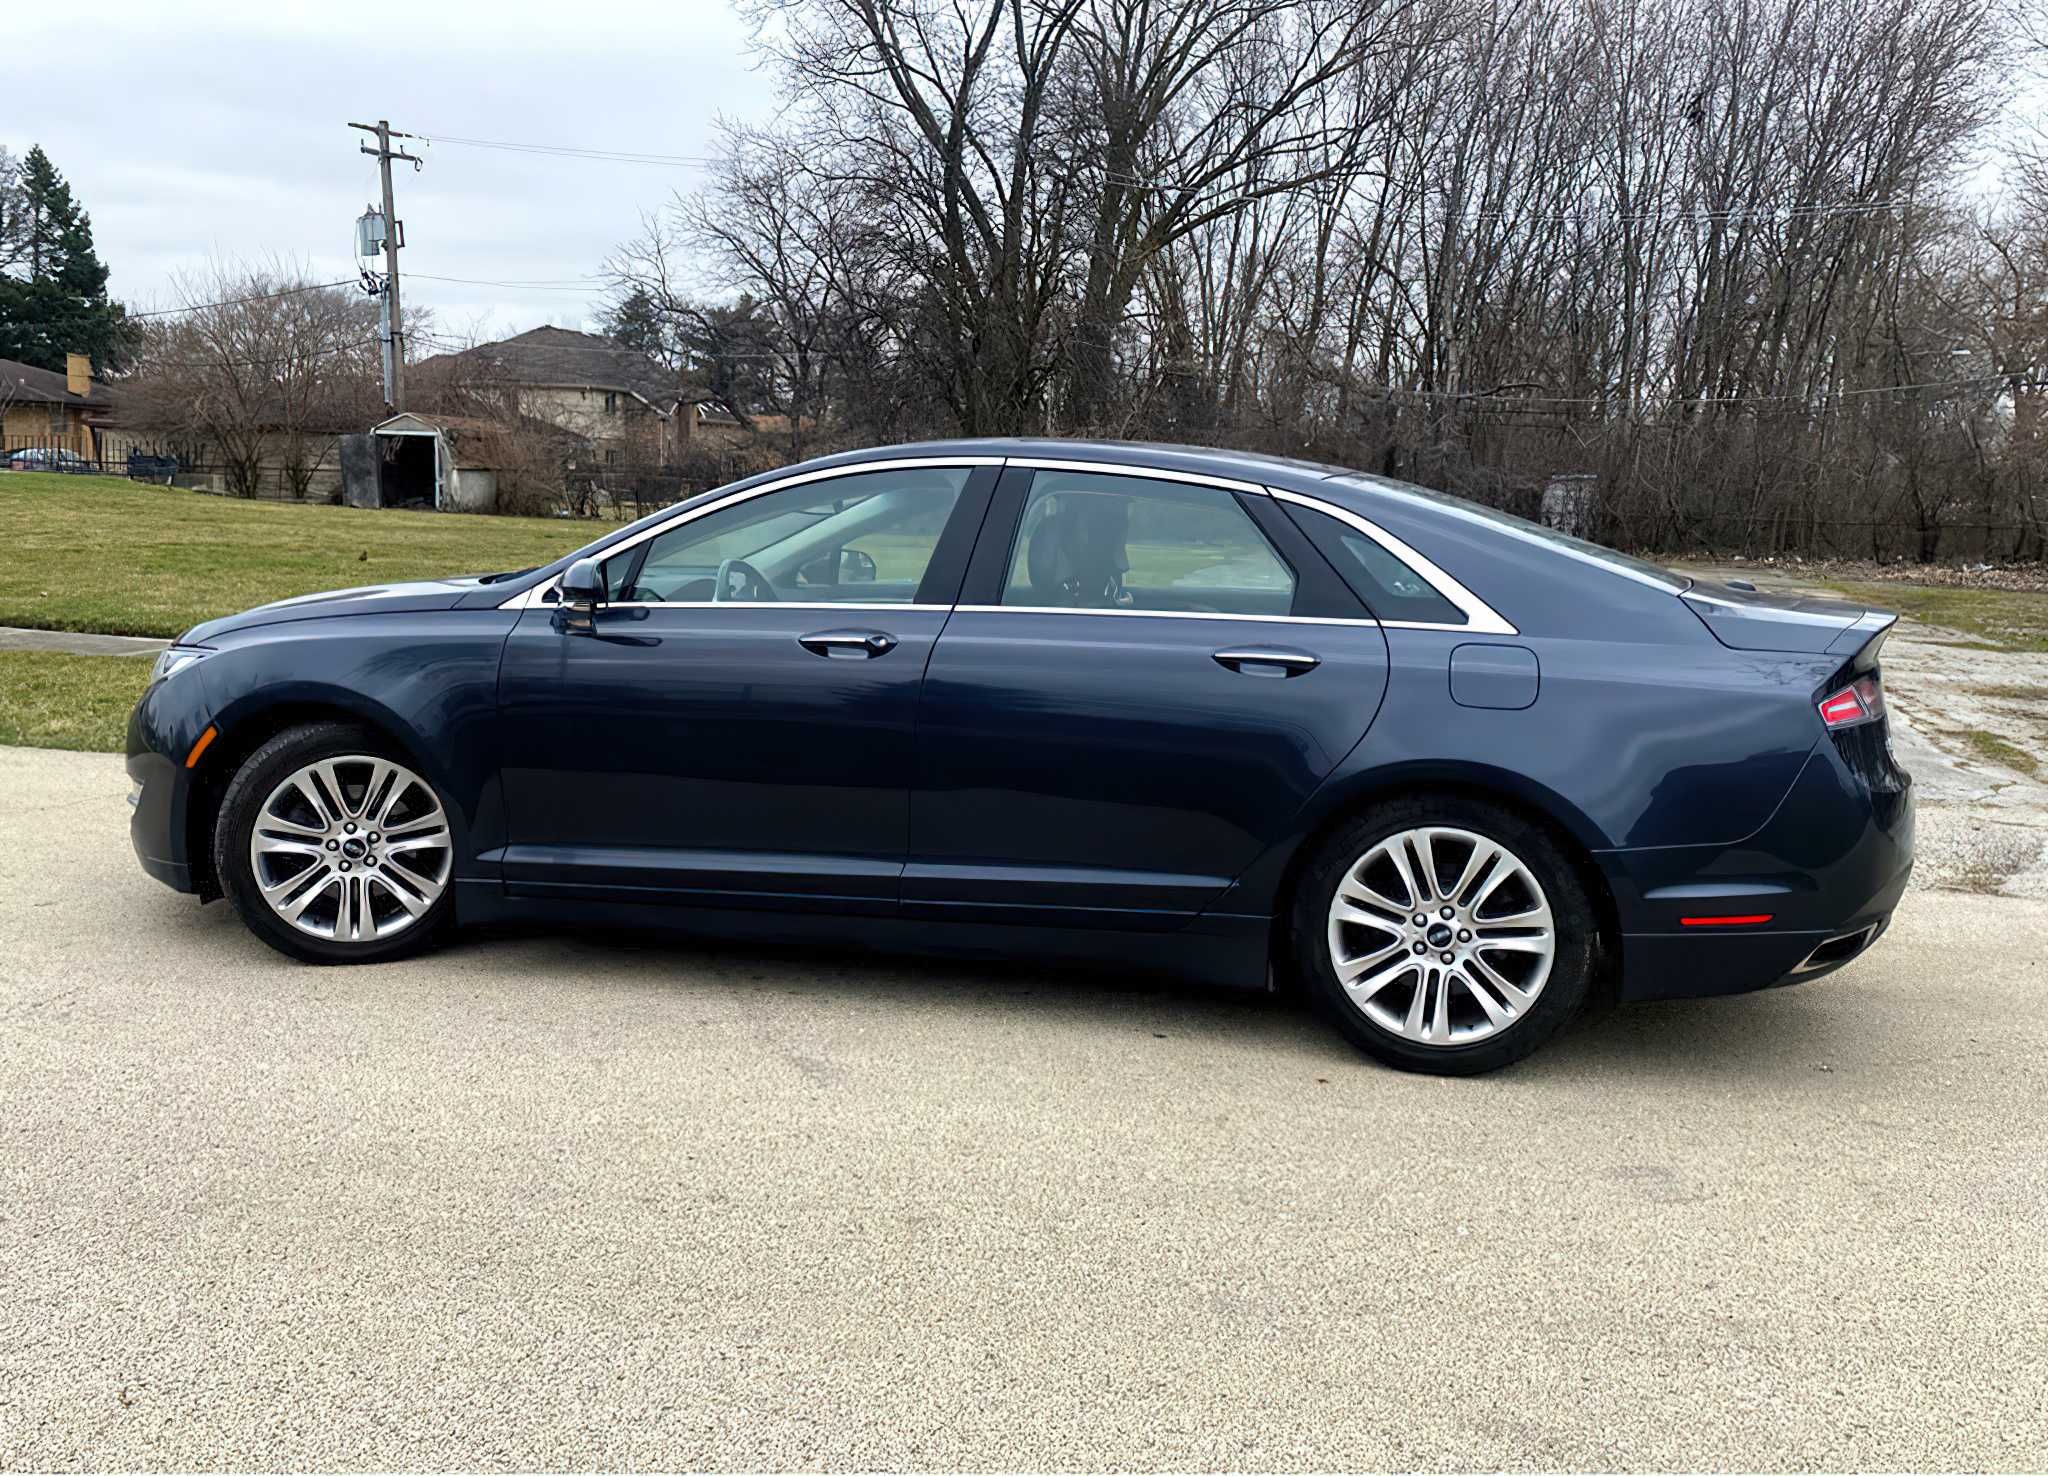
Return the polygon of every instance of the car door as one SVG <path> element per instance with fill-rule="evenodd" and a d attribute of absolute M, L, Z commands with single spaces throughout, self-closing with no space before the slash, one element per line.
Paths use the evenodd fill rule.
<path fill-rule="evenodd" d="M 903 882 L 904 910 L 936 917 L 1172 928 L 1213 904 L 1367 731 L 1387 686 L 1387 642 L 1365 607 L 1262 490 L 1134 469 L 1012 465 L 993 500 L 958 609 L 935 647 L 921 698 L 910 860 Z"/>
<path fill-rule="evenodd" d="M 893 910 L 905 851 L 914 718 L 923 669 L 950 607 L 996 470 L 907 461 L 806 477 L 710 504 L 609 553 L 603 566 L 608 598 L 583 629 L 552 605 L 524 610 L 506 645 L 500 683 L 508 839 L 503 872 L 509 891 L 615 899 L 795 906 L 831 901 L 853 910 Z"/>

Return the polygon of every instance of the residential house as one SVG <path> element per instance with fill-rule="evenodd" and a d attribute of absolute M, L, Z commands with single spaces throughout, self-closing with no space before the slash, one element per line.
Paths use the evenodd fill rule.
<path fill-rule="evenodd" d="M 578 438 L 597 465 L 664 464 L 672 459 L 678 442 L 689 434 L 675 412 L 693 407 L 682 394 L 677 376 L 647 355 L 598 335 L 547 325 L 512 338 L 422 360 L 412 371 L 416 384 L 442 380 L 466 393 L 498 398 L 504 412 L 548 423 Z"/>
<path fill-rule="evenodd" d="M 93 460 L 125 454 L 125 445 L 118 448 L 109 444 L 116 399 L 106 385 L 92 381 L 87 360 L 74 355 L 73 372 L 68 375 L 0 358 L 0 454 L 28 447 L 59 449 Z"/>

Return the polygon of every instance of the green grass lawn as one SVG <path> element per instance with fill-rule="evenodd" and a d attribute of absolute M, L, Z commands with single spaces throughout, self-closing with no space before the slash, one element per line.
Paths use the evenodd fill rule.
<path fill-rule="evenodd" d="M 2048 652 L 2048 594 L 1965 587 L 1929 586 L 1879 582 L 1875 583 L 1835 583 L 1829 587 L 1873 608 L 1894 611 L 1919 622 L 1968 633 L 2008 651 Z"/>
<path fill-rule="evenodd" d="M 0 651 L 0 745 L 112 752 L 123 750 L 128 715 L 143 691 L 153 665 L 152 658 L 13 651 Z"/>
<path fill-rule="evenodd" d="M 197 622 L 277 599 L 323 590 L 388 581 L 511 569 L 546 562 L 608 531 L 604 526 L 575 521 L 332 507 L 236 500 L 106 478 L 40 473 L 0 473 L 0 625 L 131 635 L 176 636 Z"/>

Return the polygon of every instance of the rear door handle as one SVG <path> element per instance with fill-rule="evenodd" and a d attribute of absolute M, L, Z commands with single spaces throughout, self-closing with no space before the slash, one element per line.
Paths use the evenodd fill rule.
<path fill-rule="evenodd" d="M 1213 659 L 1227 668 L 1245 675 L 1292 677 L 1306 673 L 1320 664 L 1319 658 L 1309 652 L 1283 647 L 1244 647 L 1220 650 L 1213 653 Z"/>
<path fill-rule="evenodd" d="M 828 658 L 851 659 L 869 659 L 887 654 L 898 645 L 897 637 L 881 631 L 835 630 L 809 634 L 799 637 L 799 643 L 814 653 Z"/>

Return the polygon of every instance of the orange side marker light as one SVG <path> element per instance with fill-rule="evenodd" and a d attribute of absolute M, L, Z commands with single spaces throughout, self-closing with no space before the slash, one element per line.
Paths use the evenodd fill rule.
<path fill-rule="evenodd" d="M 217 726 L 209 725 L 201 734 L 187 755 L 184 765 L 188 770 L 196 766 L 201 757 L 218 735 Z"/>

